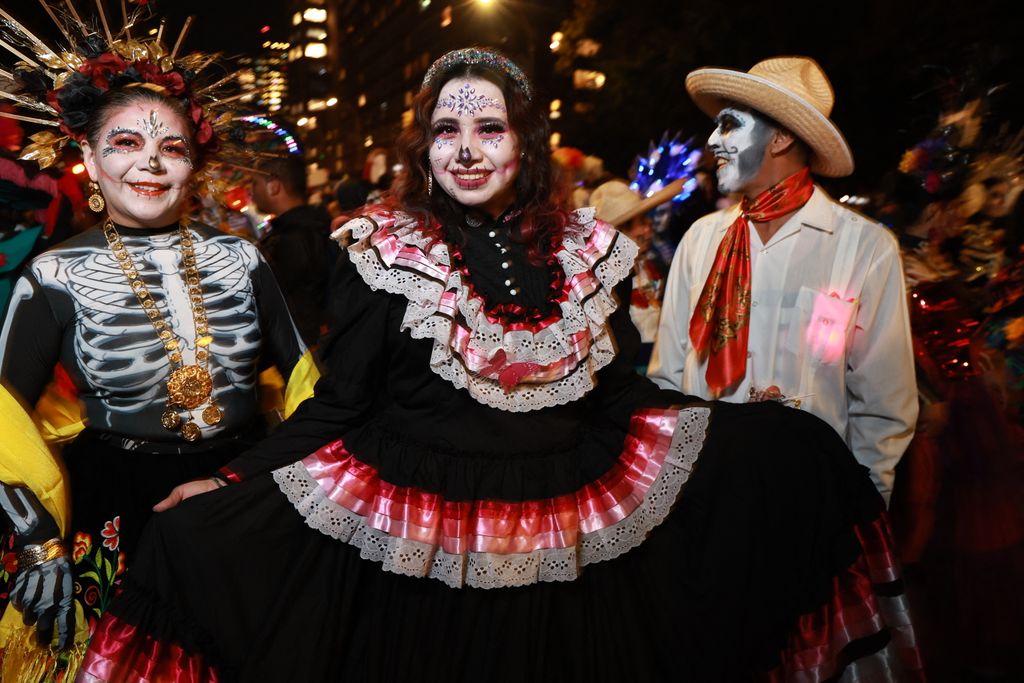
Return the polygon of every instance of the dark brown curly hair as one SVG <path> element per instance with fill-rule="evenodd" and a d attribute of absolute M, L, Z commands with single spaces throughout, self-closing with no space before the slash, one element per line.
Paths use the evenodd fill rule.
<path fill-rule="evenodd" d="M 549 129 L 545 112 L 510 78 L 498 68 L 482 64 L 456 64 L 438 73 L 419 93 L 412 103 L 413 123 L 402 131 L 396 142 L 396 156 L 402 168 L 385 201 L 387 207 L 421 216 L 428 231 L 439 237 L 443 226 L 457 233 L 461 232 L 464 216 L 473 209 L 464 206 L 440 189 L 428 195 L 429 148 L 433 140 L 431 118 L 443 85 L 454 78 L 478 77 L 494 83 L 503 93 L 511 131 L 523 156 L 515 183 L 514 207 L 522 211 L 522 217 L 511 237 L 514 241 L 527 245 L 531 261 L 537 264 L 545 262 L 558 246 L 571 219 L 548 147 Z"/>

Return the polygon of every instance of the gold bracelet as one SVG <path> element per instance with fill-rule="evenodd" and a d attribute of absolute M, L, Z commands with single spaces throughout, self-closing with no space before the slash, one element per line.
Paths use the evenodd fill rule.
<path fill-rule="evenodd" d="M 40 545 L 34 545 L 26 547 L 17 554 L 18 564 L 19 569 L 28 569 L 39 565 L 51 560 L 59 558 L 67 554 L 62 542 L 59 538 L 53 538 Z"/>

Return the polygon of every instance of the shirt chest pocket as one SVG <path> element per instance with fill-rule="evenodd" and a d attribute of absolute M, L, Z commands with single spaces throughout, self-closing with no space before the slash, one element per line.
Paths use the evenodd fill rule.
<path fill-rule="evenodd" d="M 830 365 L 842 361 L 846 356 L 858 308 L 856 301 L 844 301 L 836 296 L 804 286 L 799 291 L 794 308 L 790 312 L 790 322 L 786 335 L 786 347 L 799 358 L 809 358 L 814 364 Z"/>

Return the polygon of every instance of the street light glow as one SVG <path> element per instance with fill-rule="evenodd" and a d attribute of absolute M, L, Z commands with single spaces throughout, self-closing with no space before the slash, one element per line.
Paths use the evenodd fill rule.
<path fill-rule="evenodd" d="M 336 105 L 338 101 L 339 100 L 335 97 L 331 97 L 327 99 L 326 104 L 327 107 L 332 107 Z"/>
<path fill-rule="evenodd" d="M 304 56 L 308 58 L 319 59 L 327 56 L 327 48 L 326 43 L 316 42 L 306 44 L 304 51 Z"/>
<path fill-rule="evenodd" d="M 299 127 L 303 127 L 308 123 L 309 119 L 306 117 L 300 117 L 296 122 Z"/>
<path fill-rule="evenodd" d="M 327 9 L 311 8 L 307 8 L 303 11 L 302 18 L 313 23 L 321 23 L 326 22 L 327 16 Z"/>

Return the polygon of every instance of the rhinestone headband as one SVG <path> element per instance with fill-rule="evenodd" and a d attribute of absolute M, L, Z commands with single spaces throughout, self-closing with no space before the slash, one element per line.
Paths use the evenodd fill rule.
<path fill-rule="evenodd" d="M 528 99 L 532 99 L 533 95 L 532 89 L 526 76 L 518 66 L 503 55 L 495 51 L 482 48 L 465 48 L 448 52 L 433 63 L 424 76 L 421 89 L 431 86 L 434 80 L 440 73 L 458 65 L 483 65 L 502 72 L 516 83 Z"/>

